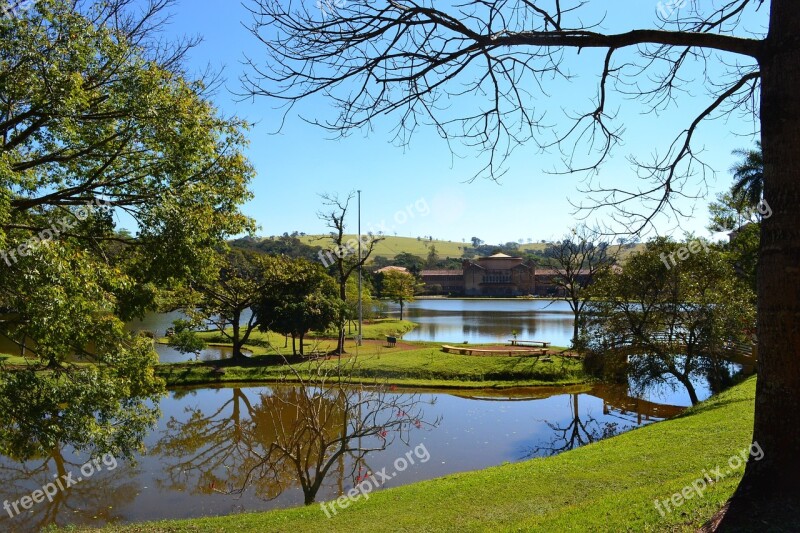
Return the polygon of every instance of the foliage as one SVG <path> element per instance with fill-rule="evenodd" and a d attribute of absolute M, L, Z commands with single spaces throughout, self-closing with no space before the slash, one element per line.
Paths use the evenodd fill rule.
<path fill-rule="evenodd" d="M 247 187 L 253 170 L 243 155 L 245 122 L 221 117 L 206 97 L 207 83 L 185 76 L 182 58 L 195 42 L 169 43 L 159 35 L 170 0 L 153 1 L 140 11 L 125 1 L 89 2 L 52 0 L 37 2 L 14 17 L 0 18 L 0 60 L 4 66 L 0 84 L 0 235 L 0 333 L 40 357 L 28 370 L 0 375 L 0 410 L 9 414 L 2 422 L 3 451 L 24 457 L 39 450 L 51 450 L 56 442 L 126 454 L 137 448 L 146 427 L 157 418 L 153 406 L 164 388 L 151 369 L 156 360 L 151 341 L 126 332 L 123 322 L 156 306 L 159 285 L 172 288 L 207 272 L 209 253 L 224 237 L 250 229 L 253 224 L 239 212 L 238 205 L 250 197 Z M 117 227 L 122 214 L 136 226 L 136 238 Z M 94 368 L 75 361 L 98 363 Z"/>
<path fill-rule="evenodd" d="M 400 304 L 400 320 L 403 320 L 403 311 L 404 303 L 414 301 L 414 297 L 421 289 L 421 285 L 412 274 L 400 271 L 393 270 L 384 273 L 382 285 L 382 296 Z"/>
<path fill-rule="evenodd" d="M 244 357 L 241 349 L 257 326 L 255 314 L 251 312 L 251 308 L 262 296 L 273 270 L 282 266 L 281 262 L 276 259 L 236 248 L 219 252 L 214 257 L 216 265 L 215 276 L 209 279 L 199 279 L 193 285 L 187 296 L 184 311 L 196 325 L 204 329 L 212 326 L 231 341 L 233 348 L 233 359 L 240 359 Z"/>
<path fill-rule="evenodd" d="M 435 268 L 440 259 L 435 245 L 431 244 L 429 248 L 429 252 L 428 252 L 425 264 L 426 268 Z"/>
<path fill-rule="evenodd" d="M 346 319 L 350 321 L 358 319 L 358 282 L 355 276 L 347 280 L 346 291 L 346 297 L 344 310 Z M 369 320 L 374 315 L 373 308 L 374 301 L 372 297 L 372 292 L 371 285 L 366 275 L 362 280 L 362 292 L 361 296 L 362 304 L 362 317 Z"/>
<path fill-rule="evenodd" d="M 413 275 L 418 275 L 425 266 L 425 262 L 422 258 L 407 252 L 403 252 L 396 255 L 394 259 L 391 263 L 394 266 L 406 267 Z"/>
<path fill-rule="evenodd" d="M 168 345 L 176 349 L 182 353 L 190 353 L 199 354 L 207 345 L 203 339 L 194 330 L 195 325 L 191 321 L 183 319 L 178 319 L 173 322 L 173 333 L 168 339 Z"/>
<path fill-rule="evenodd" d="M 284 235 L 277 237 L 271 237 L 260 239 L 248 236 L 233 240 L 229 243 L 233 248 L 238 248 L 257 251 L 269 255 L 283 255 L 294 258 L 304 258 L 311 261 L 319 260 L 319 253 L 324 249 L 320 246 L 307 244 L 298 237 L 284 233 Z"/>
<path fill-rule="evenodd" d="M 309 330 L 324 330 L 335 321 L 339 320 L 343 313 L 343 302 L 338 299 L 336 283 L 320 264 L 301 259 L 282 258 L 275 258 L 267 279 L 266 285 L 253 307 L 255 320 L 261 331 L 272 330 L 279 333 L 292 336 L 294 349 L 294 339 L 300 338 L 300 354 L 304 354 L 303 345 L 303 338 Z"/>
<path fill-rule="evenodd" d="M 743 150 L 735 150 L 733 153 L 743 159 L 730 168 L 734 178 L 734 183 L 731 189 L 731 195 L 735 197 L 741 195 L 745 200 L 751 209 L 755 209 L 763 198 L 764 180 L 764 162 L 761 141 L 757 141 L 755 149 Z"/>
<path fill-rule="evenodd" d="M 737 275 L 750 289 L 754 297 L 757 290 L 757 277 L 758 255 L 760 243 L 760 233 L 761 229 L 760 224 L 755 224 L 744 225 L 734 234 L 729 242 L 722 245 L 722 251 L 726 258 L 732 266 Z"/>
<path fill-rule="evenodd" d="M 672 376 L 685 386 L 693 403 L 698 401 L 691 380 L 693 376 L 708 377 L 714 390 L 719 390 L 726 380 L 724 365 L 726 350 L 729 343 L 750 342 L 755 322 L 755 311 L 752 304 L 752 296 L 737 278 L 722 254 L 712 249 L 705 250 L 695 239 L 696 249 L 661 238 L 648 242 L 645 251 L 631 257 L 623 271 L 610 271 L 600 276 L 592 290 L 595 298 L 590 302 L 583 327 L 590 349 L 606 361 L 605 372 L 615 373 L 622 365 L 639 391 L 655 383 L 664 383 L 667 376 Z"/>
<path fill-rule="evenodd" d="M 727 232 L 734 231 L 750 223 L 758 223 L 758 218 L 756 213 L 750 205 L 744 193 L 736 193 L 730 191 L 719 193 L 715 201 L 709 204 L 709 211 L 711 216 L 711 220 L 708 229 L 712 232 Z"/>

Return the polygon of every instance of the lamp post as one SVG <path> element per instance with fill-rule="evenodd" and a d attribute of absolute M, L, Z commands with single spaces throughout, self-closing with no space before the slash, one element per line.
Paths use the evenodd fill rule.
<path fill-rule="evenodd" d="M 363 328 L 362 292 L 362 254 L 361 223 L 361 190 L 358 190 L 358 272 L 358 322 L 359 322 L 356 346 L 362 346 Z"/>

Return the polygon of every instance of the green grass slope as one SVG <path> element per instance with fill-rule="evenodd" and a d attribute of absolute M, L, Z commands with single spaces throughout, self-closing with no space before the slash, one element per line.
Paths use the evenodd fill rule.
<path fill-rule="evenodd" d="M 585 383 L 587 379 L 578 360 L 560 360 L 556 362 L 544 362 L 528 357 L 488 357 L 466 356 L 442 352 L 439 346 L 430 346 L 401 351 L 374 345 L 366 345 L 359 350 L 357 362 L 352 366 L 350 359 L 356 352 L 356 347 L 347 344 L 350 355 L 344 358 L 346 370 L 342 381 L 355 382 L 384 382 L 398 385 L 449 388 L 472 388 L 538 386 L 564 386 Z M 295 382 L 296 378 L 288 366 L 284 365 L 280 356 L 268 352 L 263 355 L 256 355 L 252 365 L 240 366 L 228 361 L 208 363 L 200 362 L 164 364 L 157 367 L 157 374 L 165 379 L 170 387 L 211 383 L 256 382 Z M 316 374 L 316 363 L 301 362 L 292 365 L 305 380 Z M 333 357 L 323 364 L 332 370 L 337 366 L 337 359 Z M 224 375 L 215 374 L 215 367 L 224 367 Z"/>
<path fill-rule="evenodd" d="M 557 456 L 504 465 L 475 472 L 463 473 L 401 487 L 374 492 L 368 500 L 362 499 L 328 519 L 318 505 L 263 513 L 244 514 L 224 517 L 109 527 L 108 531 L 127 532 L 295 532 L 450 531 L 462 533 L 477 531 L 691 531 L 708 519 L 733 492 L 742 474 L 742 468 L 730 468 L 729 460 L 748 448 L 752 428 L 755 377 L 692 409 L 675 419 L 655 424 Z M 654 506 L 654 501 L 668 499 L 717 466 L 727 475 L 707 488 L 702 495 L 687 499 L 675 512 L 660 514 Z M 432 461 L 442 460 L 435 449 L 429 449 Z"/>
<path fill-rule="evenodd" d="M 424 258 L 428 255 L 430 245 L 435 245 L 438 257 L 460 258 L 463 254 L 463 248 L 467 246 L 472 247 L 470 242 L 462 242 L 438 240 L 429 241 L 425 239 L 419 240 L 415 237 L 389 236 L 377 243 L 372 256 L 381 256 L 392 258 L 401 253 L 409 253 Z M 300 241 L 308 245 L 325 247 L 329 246 L 329 240 L 324 237 L 321 241 L 319 236 L 308 235 L 299 237 Z M 538 243 L 520 245 L 520 250 L 543 250 L 546 245 Z M 349 239 L 356 239 L 357 235 L 349 235 L 345 237 L 345 242 Z"/>

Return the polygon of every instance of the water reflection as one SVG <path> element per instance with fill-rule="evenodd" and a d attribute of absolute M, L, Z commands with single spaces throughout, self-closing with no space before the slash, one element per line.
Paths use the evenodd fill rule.
<path fill-rule="evenodd" d="M 590 414 L 583 416 L 579 406 L 580 394 L 571 394 L 569 400 L 572 417 L 564 425 L 544 420 L 553 432 L 551 440 L 547 443 L 534 446 L 525 454 L 524 458 L 537 457 L 543 455 L 554 455 L 606 438 L 613 436 L 619 432 L 619 423 L 615 421 L 600 422 Z M 604 404 L 603 414 L 607 414 Z"/>
<path fill-rule="evenodd" d="M 100 468 L 88 480 L 81 477 L 81 467 L 91 460 L 90 455 L 78 453 L 68 447 L 59 447 L 46 456 L 18 463 L 6 458 L 0 461 L 0 484 L 3 488 L 0 493 L 4 501 L 9 502 L 10 510 L 5 510 L 0 518 L 0 526 L 3 531 L 13 532 L 38 531 L 52 524 L 85 523 L 109 524 L 122 520 L 121 509 L 136 496 L 138 485 L 136 477 L 137 469 L 129 466 L 125 472 L 117 469 L 109 470 L 100 462 Z M 61 485 L 66 490 L 48 491 L 50 497 L 42 497 L 40 502 L 34 502 L 27 511 L 21 503 L 15 508 L 13 504 L 54 482 L 55 478 L 63 481 Z M 21 510 L 20 514 L 16 515 L 16 510 Z"/>
<path fill-rule="evenodd" d="M 504 343 L 511 337 L 513 331 L 518 331 L 519 338 L 548 341 L 557 346 L 568 346 L 572 335 L 573 319 L 568 304 L 562 300 L 502 299 L 429 299 L 405 304 L 406 318 L 417 323 L 419 327 L 403 336 L 405 340 L 415 341 L 489 343 L 495 342 Z M 128 326 L 132 331 L 143 330 L 151 331 L 158 337 L 163 336 L 174 320 L 183 316 L 179 312 L 160 314 L 148 314 L 144 319 L 130 322 Z M 184 362 L 190 357 L 168 346 L 157 345 L 156 349 L 162 362 Z M 211 346 L 201 353 L 200 358 L 207 361 L 230 357 L 230 348 Z M 390 302 L 388 306 L 390 316 L 399 316 L 399 306 Z"/>
<path fill-rule="evenodd" d="M 480 469 L 529 456 L 552 453 L 544 448 L 563 446 L 561 430 L 581 423 L 580 438 L 564 433 L 573 447 L 588 441 L 584 431 L 612 427 L 619 433 L 682 410 L 680 399 L 670 397 L 666 407 L 628 396 L 623 387 L 599 387 L 591 390 L 531 389 L 461 393 L 384 391 L 386 401 L 396 403 L 382 414 L 360 402 L 355 388 L 349 401 L 334 390 L 257 386 L 186 389 L 172 392 L 160 402 L 162 413 L 158 428 L 145 439 L 149 452 L 138 457 L 137 467 L 121 461 L 116 471 L 100 473 L 60 494 L 60 500 L 35 504 L 31 511 L 17 517 L 0 516 L 0 531 L 37 531 L 46 523 L 100 526 L 106 523 L 221 515 L 301 505 L 307 500 L 307 489 L 317 483 L 316 501 L 328 501 L 350 490 L 365 472 L 393 471 L 393 461 L 423 442 L 430 455 L 430 461 L 413 465 L 384 484 L 381 489 L 459 472 Z M 75 470 L 88 459 L 66 447 L 51 456 L 24 463 L 0 457 L 0 500 L 14 501 L 42 486 L 59 472 Z M 387 439 L 385 448 L 362 454 L 352 450 L 333 458 L 306 436 L 318 431 L 329 444 L 344 436 L 351 436 L 352 448 L 366 450 L 383 447 L 383 438 Z M 274 445 L 287 449 L 293 446 L 312 459 L 310 467 L 300 472 L 283 453 L 274 454 Z M 404 420 L 405 437 L 391 430 L 382 436 L 378 428 L 390 426 L 393 420 Z M 402 402 L 424 406 L 424 414 L 409 408 L 400 418 L 395 410 Z M 419 429 L 414 421 L 441 421 L 435 430 L 426 425 Z M 318 469 L 316 459 L 328 457 Z"/>
<path fill-rule="evenodd" d="M 573 317 L 567 303 L 559 300 L 499 299 L 431 299 L 415 301 L 405 306 L 407 319 L 417 323 L 419 327 L 403 336 L 404 340 L 437 342 L 504 343 L 511 337 L 513 331 L 517 331 L 519 338 L 549 341 L 558 346 L 568 346 L 572 337 Z M 392 304 L 389 308 L 390 314 L 399 313 L 399 307 Z"/>
<path fill-rule="evenodd" d="M 250 489 L 266 500 L 274 500 L 288 488 L 299 485 L 303 493 L 303 503 L 310 504 L 315 500 L 330 470 L 338 470 L 337 487 L 341 488 L 345 469 L 351 479 L 357 479 L 357 469 L 364 469 L 363 462 L 368 454 L 385 450 L 397 440 L 409 445 L 413 431 L 435 428 L 438 421 L 426 420 L 418 394 L 389 393 L 385 387 L 345 387 L 337 385 L 329 388 L 305 387 L 277 387 L 260 392 L 254 403 L 239 389 L 232 389 L 232 398 L 211 413 L 198 408 L 188 408 L 186 421 L 171 417 L 166 425 L 167 430 L 152 452 L 166 459 L 167 486 L 173 489 L 198 491 L 208 493 L 213 491 L 240 494 Z M 191 478 L 193 489 L 187 484 Z"/>

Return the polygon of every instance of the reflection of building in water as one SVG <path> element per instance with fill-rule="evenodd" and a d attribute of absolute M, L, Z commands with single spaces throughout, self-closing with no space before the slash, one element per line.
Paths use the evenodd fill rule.
<path fill-rule="evenodd" d="M 666 419 L 674 417 L 682 413 L 687 407 L 656 403 L 627 395 L 625 387 L 601 386 L 595 387 L 592 391 L 592 395 L 602 398 L 603 402 L 603 415 L 615 415 L 631 421 L 635 418 L 636 424 L 640 425 L 646 421 Z"/>
<path fill-rule="evenodd" d="M 422 270 L 420 275 L 428 293 L 473 296 L 523 296 L 527 295 L 550 296 L 561 296 L 563 291 L 553 283 L 553 277 L 557 275 L 557 270 L 550 268 L 538 269 L 520 257 L 512 257 L 501 253 L 473 260 L 464 260 L 461 270 Z M 588 271 L 580 271 L 579 276 L 589 276 Z"/>

